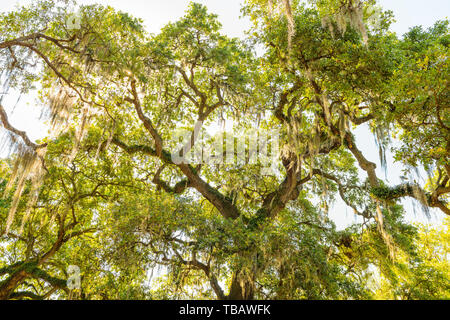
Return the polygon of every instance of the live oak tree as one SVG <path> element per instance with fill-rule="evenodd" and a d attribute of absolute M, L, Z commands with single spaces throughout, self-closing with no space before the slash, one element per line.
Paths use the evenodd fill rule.
<path fill-rule="evenodd" d="M 403 221 L 404 211 L 398 200 L 408 196 L 420 202 L 426 213 L 433 207 L 449 215 L 447 200 L 450 189 L 448 90 L 448 21 L 439 22 L 428 31 L 414 27 L 402 40 L 388 30 L 393 14 L 375 10 L 374 1 L 331 0 L 310 2 L 248 0 L 242 10 L 255 24 L 244 41 L 222 35 L 217 17 L 193 2 L 183 18 L 164 27 L 157 36 L 146 33 L 141 21 L 105 6 L 80 6 L 78 19 L 66 8 L 70 1 L 36 1 L 34 6 L 0 15 L 0 64 L 5 88 L 25 93 L 38 89 L 41 102 L 45 105 L 51 134 L 41 141 L 32 141 L 11 123 L 0 100 L 0 122 L 7 133 L 5 140 L 14 152 L 2 165 L 1 229 L 4 257 L 0 257 L 0 298 L 57 298 L 110 299 L 145 298 L 292 299 L 304 298 L 325 299 L 372 298 L 377 296 L 368 284 L 374 267 L 395 284 L 394 272 L 410 257 L 418 256 L 417 229 Z M 190 131 L 189 143 L 199 143 L 195 130 L 220 120 L 233 121 L 236 127 L 247 129 L 257 127 L 268 134 L 280 131 L 280 151 L 269 172 L 262 162 L 237 161 L 210 164 L 178 162 L 174 156 L 188 153 L 173 137 L 179 127 Z M 375 163 L 360 151 L 354 132 L 361 125 L 371 130 L 379 142 L 381 163 L 385 165 L 385 151 L 392 141 L 396 160 L 406 165 L 406 183 L 392 187 L 377 175 Z M 338 197 L 364 221 L 339 232 L 328 216 L 331 203 Z M 82 289 L 71 293 L 65 283 L 68 264 L 81 266 Z M 428 173 L 427 185 L 419 185 L 413 178 L 414 169 L 422 166 Z M 163 266 L 159 282 L 148 286 L 148 272 Z"/>

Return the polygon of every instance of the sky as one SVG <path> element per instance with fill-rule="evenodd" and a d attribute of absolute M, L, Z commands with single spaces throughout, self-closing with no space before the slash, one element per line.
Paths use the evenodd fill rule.
<path fill-rule="evenodd" d="M 393 11 L 396 19 L 391 29 L 399 35 L 405 34 L 411 26 L 421 25 L 426 28 L 432 26 L 435 21 L 450 17 L 450 0 L 378 0 L 379 6 Z M 78 0 L 78 4 L 85 4 L 100 3 L 104 5 L 108 5 L 143 19 L 148 31 L 155 34 L 168 22 L 175 21 L 183 15 L 190 1 L 186 0 L 167 0 L 163 1 L 149 0 Z M 47 127 L 39 118 L 42 109 L 36 107 L 35 99 L 31 95 L 23 97 L 17 102 L 18 96 L 12 92 L 2 101 L 9 114 L 11 123 L 19 129 L 27 132 L 32 139 L 37 139 L 46 135 Z M 240 11 L 243 0 L 196 0 L 195 2 L 205 4 L 211 12 L 217 14 L 222 24 L 224 33 L 232 37 L 243 37 L 245 31 L 249 29 L 251 25 L 247 19 L 242 19 Z M 373 138 L 367 131 L 356 132 L 358 139 L 359 148 L 366 154 L 371 161 L 377 163 L 379 177 L 385 177 L 385 173 L 381 169 L 376 145 Z M 355 215 L 342 202 L 338 201 L 331 211 L 330 216 L 336 223 L 339 228 L 343 228 L 355 219 Z M 408 220 L 426 223 L 437 224 L 441 222 L 443 213 L 432 209 L 432 220 L 427 220 L 424 214 L 419 211 L 415 212 L 410 201 L 404 201 Z M 389 170 L 388 169 L 389 184 L 394 185 L 400 183 L 398 177 L 401 171 L 401 166 L 393 162 L 392 155 L 388 153 L 387 157 Z M 0 0 L 0 11 L 9 11 L 14 9 L 17 4 L 27 4 L 32 0 Z M 0 150 L 0 156 L 5 156 L 6 150 Z"/>
<path fill-rule="evenodd" d="M 99 3 L 105 5 L 110 5 L 113 7 L 129 13 L 144 20 L 149 32 L 156 32 L 169 21 L 173 21 L 182 16 L 188 5 L 191 0 L 166 0 L 162 1 L 156 0 L 80 0 L 76 1 L 81 4 L 86 4 Z M 431 26 L 436 20 L 443 19 L 450 16 L 450 0 L 378 0 L 379 5 L 394 12 L 397 21 L 391 28 L 400 35 L 407 32 L 410 27 L 416 25 Z M 196 2 L 204 4 L 208 7 L 210 11 L 219 15 L 219 19 L 222 23 L 224 32 L 230 36 L 242 36 L 244 31 L 251 25 L 247 19 L 240 19 L 240 10 L 243 0 L 196 0 Z M 9 11 L 13 9 L 17 3 L 24 4 L 28 3 L 32 0 L 0 0 L 0 11 Z"/>

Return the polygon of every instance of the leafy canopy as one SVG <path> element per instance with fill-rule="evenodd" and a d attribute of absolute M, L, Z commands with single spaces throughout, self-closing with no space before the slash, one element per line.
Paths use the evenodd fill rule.
<path fill-rule="evenodd" d="M 448 194 L 450 190 L 448 62 L 449 44 L 448 21 L 441 21 L 428 31 L 415 26 L 401 39 L 389 30 L 393 13 L 380 10 L 373 1 L 340 0 L 302 1 L 247 0 L 242 12 L 254 22 L 246 40 L 223 36 L 219 20 L 203 6 L 192 2 L 184 16 L 153 35 L 147 33 L 141 20 L 101 5 L 79 6 L 80 25 L 72 29 L 69 1 L 41 1 L 0 16 L 0 67 L 4 88 L 27 94 L 37 89 L 51 133 L 41 141 L 32 141 L 11 123 L 0 99 L 0 125 L 6 130 L 5 141 L 12 149 L 11 156 L 0 163 L 0 191 L 5 195 L 0 201 L 0 299 L 78 298 L 83 299 L 171 299 L 175 298 L 230 299 L 298 299 L 443 298 L 448 296 L 448 266 L 439 250 L 449 244 L 444 231 L 433 233 L 433 242 L 427 244 L 425 231 L 405 222 L 401 198 L 410 197 L 421 203 L 426 213 L 433 207 L 449 215 Z M 196 132 L 221 121 L 230 122 L 243 131 L 258 128 L 260 134 L 279 136 L 279 151 L 270 143 L 272 162 L 269 171 L 262 161 L 251 161 L 252 150 L 262 151 L 250 142 L 243 146 L 243 158 L 231 151 L 231 160 L 212 163 L 190 163 L 174 161 L 174 155 L 186 156 L 189 146 L 182 148 L 175 136 L 179 129 L 189 132 L 188 143 L 210 147 L 214 144 L 210 136 L 198 138 Z M 405 165 L 405 184 L 392 186 L 377 175 L 376 164 L 359 149 L 356 128 L 370 129 L 377 139 L 382 164 L 386 166 L 385 151 L 391 146 L 397 160 Z M 363 221 L 339 231 L 327 214 L 339 198 Z M 81 267 L 81 289 L 67 287 L 69 264 Z M 419 185 L 412 175 L 421 166 L 428 172 L 427 184 Z M 371 284 L 381 278 L 378 287 Z"/>

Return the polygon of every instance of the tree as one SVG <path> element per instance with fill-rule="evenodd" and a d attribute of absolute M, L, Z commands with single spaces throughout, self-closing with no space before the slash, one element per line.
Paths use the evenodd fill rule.
<path fill-rule="evenodd" d="M 4 173 L 10 190 L 16 190 L 0 211 L 5 222 L 0 225 L 7 245 L 16 246 L 21 241 L 32 247 L 28 253 L 21 243 L 22 252 L 9 263 L 2 260 L 0 291 L 1 298 L 13 298 L 34 274 L 20 267 L 30 261 L 62 276 L 52 266 L 57 261 L 65 267 L 68 260 L 76 261 L 85 272 L 80 297 L 89 299 L 201 297 L 227 299 L 281 298 L 286 299 L 309 298 L 321 299 L 372 298 L 373 292 L 365 285 L 370 276 L 370 264 L 379 264 L 381 272 L 389 272 L 399 255 L 412 255 L 415 231 L 402 220 L 403 208 L 396 202 L 407 195 L 420 201 L 425 208 L 436 207 L 449 214 L 448 114 L 442 111 L 448 99 L 448 80 L 438 71 L 448 67 L 448 22 L 441 22 L 427 32 L 414 28 L 402 41 L 388 31 L 391 15 L 384 11 L 376 27 L 365 26 L 374 3 L 349 1 L 339 16 L 323 1 L 311 1 L 309 8 L 298 2 L 283 1 L 286 15 L 269 9 L 265 0 L 248 0 L 243 11 L 255 23 L 248 41 L 228 38 L 220 33 L 220 22 L 201 5 L 192 3 L 183 19 L 165 26 L 158 35 L 147 35 L 141 21 L 105 6 L 80 6 L 80 26 L 69 28 L 71 14 L 63 1 L 37 1 L 33 7 L 1 15 L 0 55 L 7 86 L 27 92 L 39 84 L 41 100 L 48 105 L 53 135 L 35 143 L 9 122 L 4 108 L 0 104 L 0 120 L 17 152 L 11 173 Z M 376 175 L 376 166 L 359 150 L 352 129 L 368 123 L 378 139 L 382 157 L 394 130 L 399 132 L 398 159 L 415 166 L 424 165 L 431 174 L 426 187 L 411 182 L 391 188 Z M 273 139 L 268 148 L 273 159 L 269 171 L 264 160 L 251 158 L 254 152 L 263 152 L 264 144 L 246 143 L 240 153 L 233 147 L 240 142 L 219 139 L 210 163 L 187 162 L 192 152 L 213 144 L 212 138 L 198 133 L 220 118 L 246 130 L 258 127 L 260 136 L 279 132 L 279 154 Z M 338 196 L 365 221 L 339 232 L 327 216 L 329 204 Z M 158 265 L 167 266 L 166 292 L 148 289 L 144 283 L 146 271 Z M 46 216 L 55 216 L 58 229 L 54 243 L 55 221 L 39 228 L 36 221 Z M 46 297 L 65 287 L 51 284 L 50 291 L 41 295 L 43 289 L 35 289 L 34 295 Z M 190 133 L 181 145 L 173 134 L 182 127 Z M 24 240 L 13 237 L 22 224 L 30 230 Z M 32 251 L 36 242 L 44 248 L 51 246 L 52 262 L 44 250 Z M 261 45 L 264 53 L 256 55 L 250 43 Z M 358 168 L 366 172 L 367 178 L 360 179 Z M 108 281 L 99 280 L 99 274 L 108 274 Z M 416 152 L 409 152 L 411 146 L 420 144 Z M 408 75 L 413 65 L 415 78 Z M 331 1 L 339 8 L 342 1 Z M 95 245 L 86 235 L 98 240 Z"/>

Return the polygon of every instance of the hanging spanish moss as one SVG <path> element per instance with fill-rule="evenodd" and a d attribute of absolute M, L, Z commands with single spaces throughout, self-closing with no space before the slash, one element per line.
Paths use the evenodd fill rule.
<path fill-rule="evenodd" d="M 2 71 L 0 75 L 0 79 L 3 83 L 1 90 L 0 99 L 0 105 L 3 101 L 3 98 L 7 95 L 10 89 L 11 83 L 14 77 L 15 65 L 14 63 L 9 63 L 8 59 L 7 57 L 6 62 L 4 67 L 2 67 Z"/>
<path fill-rule="evenodd" d="M 71 162 L 73 161 L 78 153 L 80 147 L 83 140 L 86 135 L 87 131 L 90 121 L 91 118 L 90 109 L 89 105 L 86 105 L 83 109 L 82 113 L 81 124 L 77 132 L 76 131 L 75 141 L 74 145 L 68 160 Z"/>
<path fill-rule="evenodd" d="M 411 187 L 412 189 L 413 196 L 419 203 L 423 213 L 425 213 L 426 216 L 429 220 L 431 217 L 430 210 L 428 202 L 428 198 L 423 189 L 419 187 L 419 181 L 424 180 L 422 176 L 418 167 L 416 166 L 408 166 L 409 176 L 409 180 L 413 182 Z M 412 184 L 408 184 L 409 187 Z"/>
<path fill-rule="evenodd" d="M 288 47 L 291 48 L 292 44 L 292 40 L 295 34 L 295 22 L 293 16 L 292 9 L 291 5 L 290 0 L 283 0 L 284 5 L 285 9 L 285 15 L 287 19 L 288 23 Z"/>
<path fill-rule="evenodd" d="M 10 178 L 4 192 L 4 197 L 8 195 L 15 185 L 15 190 L 13 194 L 11 206 L 8 215 L 6 223 L 6 227 L 2 234 L 8 234 L 13 222 L 27 181 L 31 178 L 31 195 L 27 207 L 27 211 L 24 217 L 24 220 L 28 219 L 31 210 L 37 200 L 38 194 L 43 178 L 43 156 L 46 152 L 45 148 L 34 150 L 17 142 L 12 134 L 10 134 L 10 138 L 15 142 L 9 144 L 12 146 L 16 145 L 15 150 L 16 158 Z M 23 220 L 22 225 L 26 222 Z"/>
<path fill-rule="evenodd" d="M 67 128 L 69 122 L 68 121 L 73 110 L 73 108 L 76 103 L 76 98 L 75 93 L 70 93 L 66 88 L 58 87 L 50 89 L 45 101 L 49 108 L 44 108 L 40 118 L 47 118 L 50 122 L 50 132 L 55 136 L 61 133 L 65 129 Z"/>
<path fill-rule="evenodd" d="M 335 29 L 333 23 L 335 23 L 337 27 L 338 32 L 343 35 L 346 33 L 348 25 L 359 32 L 363 38 L 363 42 L 366 46 L 368 42 L 368 35 L 366 27 L 364 23 L 364 11 L 363 2 L 360 0 L 349 0 L 332 14 L 328 16 L 322 17 L 322 25 L 324 28 L 327 27 L 334 38 L 335 33 Z"/>
<path fill-rule="evenodd" d="M 294 116 L 287 126 L 288 145 L 289 145 L 291 151 L 298 154 L 301 154 L 304 147 L 304 140 L 305 140 L 301 131 L 302 120 L 302 116 Z"/>
<path fill-rule="evenodd" d="M 350 130 L 350 125 L 348 117 L 346 115 L 342 109 L 340 109 L 339 112 L 339 135 L 340 133 L 341 144 L 345 143 L 344 142 L 344 140 L 347 134 Z"/>
<path fill-rule="evenodd" d="M 380 204 L 377 200 L 376 208 L 376 212 L 375 219 L 377 223 L 377 227 L 379 232 L 389 251 L 389 253 L 391 260 L 395 260 L 396 251 L 395 244 L 393 240 L 391 235 L 386 231 L 384 223 L 384 219 Z"/>
<path fill-rule="evenodd" d="M 9 195 L 13 188 L 15 189 L 12 195 L 12 201 L 6 222 L 5 230 L 1 231 L 2 234 L 8 234 L 13 223 L 27 181 L 31 180 L 31 191 L 27 203 L 20 229 L 20 234 L 22 233 L 26 222 L 27 222 L 38 199 L 39 193 L 44 177 L 45 172 L 44 167 L 44 160 L 46 152 L 46 145 L 37 145 L 29 139 L 25 132 L 15 129 L 9 122 L 5 109 L 0 105 L 0 125 L 6 130 L 0 142 L 2 149 L 7 150 L 10 155 L 14 154 L 15 158 L 11 175 L 3 195 L 4 197 Z M 46 114 L 49 116 L 52 136 L 55 136 L 68 127 L 62 124 L 67 124 L 73 104 L 76 100 L 69 95 L 66 91 L 59 89 L 56 94 L 50 95 L 49 102 L 49 110 L 45 113 L 41 114 L 41 118 Z M 77 141 L 77 145 L 84 135 L 85 125 L 85 121 L 79 133 Z M 71 157 L 75 154 L 77 149 L 74 148 Z"/>
<path fill-rule="evenodd" d="M 15 159 L 11 175 L 7 185 L 3 196 L 9 195 L 12 189 L 15 189 L 12 196 L 12 201 L 6 223 L 6 229 L 1 233 L 8 233 L 13 223 L 27 181 L 31 180 L 31 189 L 21 226 L 20 233 L 22 233 L 25 224 L 29 218 L 32 210 L 37 201 L 41 184 L 45 173 L 44 166 L 44 159 L 46 151 L 46 145 L 38 145 L 30 140 L 25 132 L 18 130 L 10 123 L 5 109 L 0 104 L 0 126 L 4 128 L 5 132 L 0 142 L 2 149 L 8 150 L 10 156 L 14 154 Z M 29 79 L 34 77 L 33 72 L 42 65 L 36 62 L 36 57 L 33 57 L 33 51 L 25 48 L 9 48 L 9 54 L 2 65 L 2 73 L 0 80 L 2 83 L 2 92 L 0 98 L 0 102 L 8 94 L 11 88 L 19 89 L 20 93 L 25 92 L 30 88 L 22 87 L 22 83 L 29 83 L 23 79 Z M 41 114 L 41 118 L 45 116 L 49 118 L 52 135 L 57 135 L 64 129 L 63 126 L 67 122 L 74 100 L 65 90 L 54 87 L 48 91 L 51 93 L 47 96 L 48 109 Z M 59 65 L 63 63 L 61 56 L 59 61 L 54 61 L 55 65 Z M 18 104 L 21 94 L 20 94 L 14 107 Z"/>
<path fill-rule="evenodd" d="M 103 135 L 106 133 L 107 129 L 108 128 L 104 128 L 100 139 L 98 145 L 94 159 L 98 159 L 99 156 L 101 151 L 103 150 L 107 150 L 111 144 L 115 134 L 116 128 L 116 124 L 114 121 L 113 124 L 109 131 L 109 134 L 105 144 L 103 139 Z"/>
<path fill-rule="evenodd" d="M 386 149 L 389 145 L 391 143 L 390 136 L 389 128 L 390 127 L 377 125 L 374 130 L 374 132 L 375 142 L 378 149 L 380 163 L 387 179 L 387 166 Z"/>
<path fill-rule="evenodd" d="M 312 139 L 309 141 L 308 145 L 311 164 L 311 168 L 314 168 L 316 159 L 316 157 L 319 153 L 321 140 L 320 135 L 320 129 L 317 124 L 313 129 L 311 135 Z M 314 170 L 310 170 L 312 176 Z"/>
<path fill-rule="evenodd" d="M 422 210 L 425 214 L 428 219 L 431 219 L 431 216 L 428 202 L 427 197 L 425 193 L 422 188 L 421 188 L 416 184 L 415 183 L 412 187 L 414 198 L 418 200 L 421 206 Z"/>
<path fill-rule="evenodd" d="M 321 23 L 323 28 L 328 28 L 329 31 L 333 39 L 336 35 L 335 30 L 333 23 L 333 22 L 329 16 L 324 16 L 323 18 L 322 16 Z"/>
<path fill-rule="evenodd" d="M 288 34 L 288 45 L 289 49 L 291 48 L 292 44 L 292 40 L 295 35 L 295 22 L 292 10 L 291 0 L 275 0 L 275 4 L 273 0 L 268 0 L 268 3 L 267 1 L 269 15 L 271 18 L 274 13 L 274 11 L 278 12 L 282 11 L 287 20 Z M 281 10 L 279 3 L 282 3 L 283 7 Z"/>

